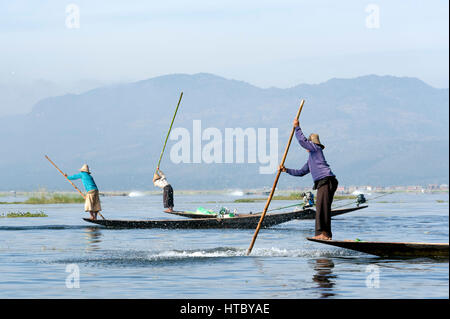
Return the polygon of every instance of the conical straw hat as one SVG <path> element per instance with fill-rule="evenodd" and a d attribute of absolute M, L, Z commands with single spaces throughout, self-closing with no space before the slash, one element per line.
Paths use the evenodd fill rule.
<path fill-rule="evenodd" d="M 84 164 L 80 170 L 81 172 L 85 172 L 90 173 L 89 168 L 87 164 Z"/>
<path fill-rule="evenodd" d="M 326 147 L 320 142 L 319 135 L 314 133 L 313 133 L 309 136 L 308 140 L 318 145 L 323 149 Z"/>

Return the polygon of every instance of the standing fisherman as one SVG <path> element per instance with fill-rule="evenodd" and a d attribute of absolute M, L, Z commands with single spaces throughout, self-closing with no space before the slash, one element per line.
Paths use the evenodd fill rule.
<path fill-rule="evenodd" d="M 164 212 L 170 213 L 173 212 L 174 203 L 173 194 L 173 188 L 168 182 L 165 176 L 158 166 L 157 170 L 154 175 L 153 180 L 154 185 L 163 189 L 163 204 L 166 209 Z"/>
<path fill-rule="evenodd" d="M 96 220 L 98 212 L 102 210 L 100 201 L 99 196 L 99 192 L 94 180 L 90 173 L 88 165 L 84 164 L 80 170 L 80 173 L 71 176 L 67 176 L 67 174 L 63 174 L 70 180 L 76 180 L 81 178 L 84 187 L 87 193 L 85 199 L 85 211 L 90 213 L 92 220 Z"/>
<path fill-rule="evenodd" d="M 309 157 L 307 163 L 300 169 L 288 169 L 280 165 L 280 170 L 294 176 L 303 176 L 311 172 L 314 183 L 314 189 L 317 189 L 316 204 L 316 212 L 315 235 L 315 239 L 332 240 L 331 223 L 331 206 L 336 189 L 338 185 L 338 181 L 327 163 L 323 154 L 324 147 L 320 142 L 318 134 L 311 134 L 308 139 L 304 136 L 299 124 L 299 120 L 294 119 L 295 134 L 299 144 L 309 152 Z"/>

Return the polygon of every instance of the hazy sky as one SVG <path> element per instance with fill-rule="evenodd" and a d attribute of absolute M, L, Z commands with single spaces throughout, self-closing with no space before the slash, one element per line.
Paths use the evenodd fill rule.
<path fill-rule="evenodd" d="M 333 77 L 350 77 L 371 74 L 417 77 L 436 87 L 448 87 L 449 31 L 448 0 L 344 1 L 241 1 L 228 0 L 174 1 L 99 1 L 14 1 L 0 0 L 0 84 L 26 82 L 38 79 L 64 84 L 68 87 L 87 81 L 106 83 L 140 80 L 169 73 L 191 73 L 206 72 L 249 82 L 260 87 L 288 87 L 303 83 L 318 83 Z M 78 21 L 71 18 L 74 11 L 65 12 L 71 2 L 79 8 L 79 28 L 70 28 Z"/>

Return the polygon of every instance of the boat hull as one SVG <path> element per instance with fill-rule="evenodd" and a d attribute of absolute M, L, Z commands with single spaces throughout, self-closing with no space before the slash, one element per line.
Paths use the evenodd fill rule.
<path fill-rule="evenodd" d="M 261 214 L 249 214 L 230 218 L 204 218 L 174 219 L 152 220 L 101 220 L 92 220 L 84 218 L 85 221 L 112 228 L 143 228 L 147 229 L 152 228 L 175 229 L 200 229 L 217 228 L 221 229 L 225 228 L 240 229 L 255 229 L 259 222 Z M 297 211 L 272 214 L 266 214 L 261 227 L 265 228 L 290 221 L 296 219 L 311 219 L 311 216 L 315 216 L 315 211 L 311 209 Z M 335 216 L 339 215 L 364 208 L 368 206 L 361 206 L 352 208 L 333 211 Z"/>
<path fill-rule="evenodd" d="M 382 257 L 391 257 L 396 258 L 407 257 L 416 258 L 420 257 L 441 258 L 449 258 L 449 243 L 425 243 L 403 242 L 372 242 L 358 241 L 344 240 L 340 241 L 334 240 L 320 240 L 311 238 L 307 238 L 308 240 L 319 243 L 348 249 Z"/>
<path fill-rule="evenodd" d="M 217 218 L 217 215 L 207 214 L 203 214 L 187 211 L 173 211 L 171 212 L 166 212 L 166 213 L 179 216 L 197 219 L 204 218 Z M 298 210 L 288 213 L 294 213 L 298 214 L 297 219 L 315 219 L 315 210 L 309 209 L 302 209 Z M 332 210 L 332 217 L 347 213 L 356 210 L 368 207 L 367 206 L 362 206 L 353 208 L 336 210 Z M 261 212 L 254 215 L 261 216 Z M 242 216 L 249 216 L 249 214 L 241 215 Z"/>

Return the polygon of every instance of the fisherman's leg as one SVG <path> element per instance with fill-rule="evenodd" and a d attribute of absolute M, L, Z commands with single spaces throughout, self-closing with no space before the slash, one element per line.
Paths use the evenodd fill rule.
<path fill-rule="evenodd" d="M 332 204 L 334 197 L 334 195 L 337 189 L 338 183 L 337 179 L 333 179 L 328 185 L 327 187 L 328 197 L 327 209 L 326 218 L 326 224 L 327 224 L 326 228 L 327 236 L 331 238 L 332 238 L 331 223 L 332 208 Z"/>
<path fill-rule="evenodd" d="M 317 193 L 316 210 L 317 208 L 316 215 L 316 230 L 314 238 L 319 239 L 326 240 L 330 240 L 332 236 L 331 229 L 331 213 L 329 208 L 331 207 L 329 198 L 329 185 L 323 185 L 318 189 Z"/>
<path fill-rule="evenodd" d="M 164 187 L 163 190 L 163 204 L 164 208 L 168 208 L 167 201 L 168 194 L 168 190 L 167 187 Z"/>
<path fill-rule="evenodd" d="M 332 204 L 334 196 L 334 195 L 337 189 L 338 183 L 337 179 L 333 178 L 325 187 L 326 187 L 326 193 L 327 201 L 325 215 L 325 224 L 324 229 L 326 236 L 328 236 L 331 240 L 332 236 L 331 226 Z"/>
<path fill-rule="evenodd" d="M 326 231 L 325 226 L 325 215 L 327 204 L 327 195 L 325 191 L 326 185 L 320 187 L 317 191 L 316 209 L 315 230 L 315 236 L 319 236 L 320 235 L 325 231 Z"/>
<path fill-rule="evenodd" d="M 332 238 L 331 224 L 331 206 L 333 198 L 334 193 L 332 192 L 332 188 L 330 183 L 329 183 L 323 187 L 325 189 L 324 198 L 326 203 L 324 203 L 324 223 L 323 230 L 326 236 L 330 238 Z"/>
<path fill-rule="evenodd" d="M 163 192 L 163 202 L 164 208 L 167 208 L 163 211 L 168 212 L 172 212 L 173 203 L 171 207 L 170 204 L 170 193 L 171 187 L 172 186 L 168 185 L 164 187 Z"/>
<path fill-rule="evenodd" d="M 338 186 L 338 181 L 339 180 L 335 179 L 331 182 L 330 197 L 330 210 L 331 208 L 331 207 L 334 197 L 336 191 Z"/>
<path fill-rule="evenodd" d="M 87 192 L 86 196 L 85 205 L 85 211 L 90 213 L 91 219 L 92 220 L 96 220 L 97 218 L 97 214 L 101 209 L 99 197 L 98 192 L 98 190 L 92 190 L 88 192 Z"/>
<path fill-rule="evenodd" d="M 169 191 L 168 189 L 168 203 L 167 203 L 169 207 L 170 210 L 172 210 L 174 206 L 174 202 L 173 189 L 170 184 L 169 186 L 168 184 Z"/>

